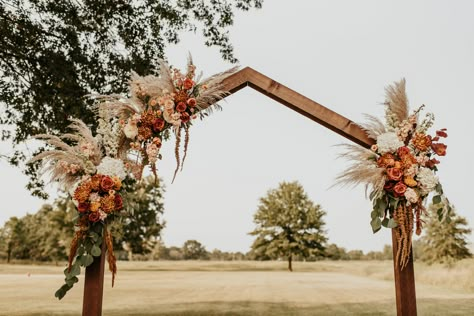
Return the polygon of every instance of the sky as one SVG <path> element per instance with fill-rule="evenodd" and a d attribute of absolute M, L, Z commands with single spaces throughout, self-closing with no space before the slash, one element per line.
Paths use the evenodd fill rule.
<path fill-rule="evenodd" d="M 383 118 L 384 87 L 406 77 L 408 96 L 412 110 L 425 103 L 426 111 L 435 113 L 435 129 L 448 128 L 448 155 L 441 158 L 438 175 L 446 193 L 460 215 L 466 217 L 472 229 L 474 224 L 469 179 L 474 178 L 472 165 L 474 132 L 471 128 L 473 123 L 474 55 L 474 3 L 470 1 L 406 1 L 366 0 L 302 1 L 266 0 L 262 9 L 237 14 L 229 35 L 241 67 L 249 66 L 282 84 L 356 122 L 364 122 L 364 112 Z M 378 250 L 391 243 L 390 231 L 385 229 L 373 235 L 370 225 L 371 202 L 366 199 L 363 187 L 350 188 L 332 187 L 336 177 L 348 163 L 336 157 L 341 150 L 335 145 L 349 141 L 250 88 L 246 88 L 220 102 L 224 109 L 195 124 L 191 130 L 189 150 L 184 169 L 171 185 L 175 164 L 173 139 L 162 147 L 163 160 L 157 165 L 167 191 L 164 196 L 166 225 L 162 237 L 167 246 L 181 246 L 187 239 L 196 239 L 209 250 L 248 251 L 254 237 L 247 234 L 254 229 L 253 216 L 258 206 L 259 198 L 283 181 L 299 181 L 311 199 L 325 210 L 326 231 L 330 242 L 349 249 Z M 36 212 L 45 201 L 30 196 L 25 187 L 27 180 L 20 172 L 0 160 L 0 193 L 1 197 L 0 226 L 10 217 Z M 192 54 L 196 66 L 206 77 L 233 66 L 221 59 L 218 49 L 204 46 L 202 36 L 184 33 L 179 44 L 168 47 L 166 53 L 170 64 L 184 68 L 188 51 Z M 1 143 L 0 154 L 12 152 L 9 144 Z M 46 189 L 54 196 L 57 189 L 51 186 Z"/>

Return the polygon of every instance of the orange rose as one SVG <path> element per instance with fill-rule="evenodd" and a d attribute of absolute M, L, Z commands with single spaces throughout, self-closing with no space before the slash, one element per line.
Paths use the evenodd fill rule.
<path fill-rule="evenodd" d="M 402 179 L 403 173 L 401 169 L 399 168 L 388 168 L 387 171 L 387 175 L 389 179 L 395 181 L 399 181 Z"/>
<path fill-rule="evenodd" d="M 410 149 L 408 147 L 404 146 L 399 148 L 398 147 L 397 154 L 400 158 L 402 158 L 407 155 L 410 154 Z"/>
<path fill-rule="evenodd" d="M 387 153 L 383 155 L 377 160 L 377 165 L 380 167 L 390 167 L 394 166 L 395 162 L 395 159 L 393 155 L 389 153 Z"/>
<path fill-rule="evenodd" d="M 101 185 L 101 190 L 104 192 L 109 192 L 114 187 L 114 183 L 113 179 L 108 176 L 103 176 L 101 182 L 100 187 Z"/>
<path fill-rule="evenodd" d="M 194 85 L 194 83 L 192 79 L 188 78 L 186 78 L 183 83 L 183 88 L 186 90 L 190 90 Z"/>
<path fill-rule="evenodd" d="M 446 154 L 447 145 L 440 143 L 433 143 L 435 144 L 431 144 L 431 147 L 436 154 L 440 156 L 445 156 Z"/>
<path fill-rule="evenodd" d="M 156 133 L 156 131 L 161 131 L 163 130 L 165 126 L 165 122 L 164 120 L 160 118 L 156 118 L 153 123 L 153 129 Z"/>
<path fill-rule="evenodd" d="M 395 194 L 395 196 L 399 197 L 403 196 L 406 191 L 407 187 L 406 185 L 401 182 L 398 182 L 393 188 L 393 190 Z"/>

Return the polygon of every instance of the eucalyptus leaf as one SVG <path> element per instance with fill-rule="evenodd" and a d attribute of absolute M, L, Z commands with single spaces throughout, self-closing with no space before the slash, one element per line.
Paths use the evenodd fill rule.
<path fill-rule="evenodd" d="M 68 279 L 78 275 L 80 274 L 80 263 L 77 261 L 72 265 L 71 270 L 67 275 L 67 277 Z"/>
<path fill-rule="evenodd" d="M 382 226 L 388 228 L 389 220 L 388 218 L 384 218 L 382 221 Z"/>
<path fill-rule="evenodd" d="M 382 222 L 381 222 L 380 218 L 376 217 L 378 218 L 374 218 L 371 222 L 371 224 L 373 232 L 374 233 L 378 232 L 381 228 L 381 226 Z"/>
<path fill-rule="evenodd" d="M 93 263 L 94 260 L 92 255 L 88 254 L 87 255 L 82 258 L 84 258 L 83 265 L 84 266 L 86 267 Z"/>
<path fill-rule="evenodd" d="M 75 275 L 74 277 L 66 279 L 65 282 L 66 280 L 66 284 L 72 288 L 73 285 L 78 282 L 78 279 Z"/>
<path fill-rule="evenodd" d="M 89 253 L 93 254 L 91 255 L 97 257 L 101 255 L 101 250 L 97 245 L 93 245 L 91 249 L 91 252 Z"/>
<path fill-rule="evenodd" d="M 389 219 L 387 227 L 392 229 L 397 227 L 398 225 L 398 224 L 395 220 L 391 218 L 392 219 Z"/>
<path fill-rule="evenodd" d="M 374 209 L 371 213 L 371 219 L 373 219 L 377 217 L 378 217 L 378 212 L 375 210 Z"/>
<path fill-rule="evenodd" d="M 100 236 L 96 233 L 94 232 L 91 232 L 89 236 L 90 236 L 90 237 L 94 242 L 98 242 L 97 241 L 99 237 Z"/>
<path fill-rule="evenodd" d="M 387 203 L 385 199 L 386 198 L 382 198 L 378 200 L 378 210 L 377 208 L 380 217 L 386 216 L 385 215 L 385 211 L 387 208 Z"/>
<path fill-rule="evenodd" d="M 440 204 L 441 202 L 441 197 L 440 195 L 437 195 L 433 196 L 432 200 L 433 204 Z"/>

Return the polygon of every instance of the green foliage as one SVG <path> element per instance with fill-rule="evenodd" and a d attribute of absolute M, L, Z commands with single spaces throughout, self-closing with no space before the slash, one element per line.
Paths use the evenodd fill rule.
<path fill-rule="evenodd" d="M 2 129 L 1 140 L 11 139 L 16 145 L 37 133 L 64 132 L 70 116 L 80 119 L 94 127 L 97 122 L 93 118 L 93 112 L 86 106 L 90 102 L 84 96 L 90 94 L 109 94 L 124 93 L 132 70 L 142 76 L 155 72 L 158 60 L 164 57 L 165 46 L 179 42 L 180 33 L 202 31 L 207 46 L 217 46 L 223 58 L 231 62 L 237 62 L 228 35 L 228 29 L 233 23 L 234 11 L 261 7 L 263 0 L 208 1 L 202 0 L 150 0 L 144 1 L 100 0 L 84 1 L 13 0 L 0 2 L 0 124 L 13 127 Z M 25 170 L 32 180 L 29 185 L 34 194 L 45 196 L 41 189 L 43 184 L 36 176 L 36 166 L 30 165 Z M 27 157 L 20 150 L 8 159 L 16 165 Z"/>
<path fill-rule="evenodd" d="M 182 250 L 183 258 L 186 260 L 208 260 L 209 258 L 208 254 L 204 246 L 199 242 L 195 240 L 187 240 L 183 245 Z"/>
<path fill-rule="evenodd" d="M 439 204 L 430 204 L 428 212 L 430 215 L 426 220 L 426 225 L 424 229 L 425 234 L 420 240 L 419 247 L 420 259 L 430 264 L 437 263 L 451 264 L 458 260 L 471 257 L 472 255 L 469 250 L 466 235 L 470 234 L 471 230 L 468 226 L 467 219 L 456 214 L 454 207 L 449 206 L 450 213 L 449 220 L 442 220 L 440 221 L 437 210 L 441 209 L 444 207 Z"/>
<path fill-rule="evenodd" d="M 114 244 L 116 249 L 122 249 L 122 245 L 130 254 L 148 254 L 152 251 L 157 243 L 165 223 L 161 218 L 164 210 L 163 196 L 164 190 L 163 186 L 156 182 L 153 176 L 142 178 L 141 182 L 129 184 L 126 188 L 126 192 L 124 195 L 124 207 L 127 212 L 127 216 L 122 217 L 120 221 L 116 221 L 111 228 L 114 238 Z M 129 255 L 131 261 L 131 255 Z"/>
<path fill-rule="evenodd" d="M 275 259 L 283 257 L 288 258 L 289 262 L 289 268 L 291 271 L 291 260 L 293 255 L 297 255 L 305 258 L 319 258 L 325 256 L 325 249 L 324 245 L 327 240 L 323 229 L 324 225 L 323 217 L 325 213 L 319 205 L 315 205 L 308 197 L 299 182 L 282 182 L 277 189 L 269 190 L 266 196 L 260 199 L 260 203 L 254 217 L 254 221 L 257 226 L 255 230 L 249 234 L 257 236 L 251 247 L 254 255 L 257 259 Z"/>

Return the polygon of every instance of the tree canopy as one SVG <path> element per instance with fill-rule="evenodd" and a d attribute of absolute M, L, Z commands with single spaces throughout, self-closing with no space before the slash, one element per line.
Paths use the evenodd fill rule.
<path fill-rule="evenodd" d="M 179 42 L 180 33 L 202 31 L 207 46 L 216 46 L 225 60 L 236 62 L 229 36 L 228 28 L 234 23 L 234 11 L 261 7 L 263 0 L 210 0 L 146 0 L 140 1 L 106 0 L 50 1 L 46 0 L 13 0 L 0 2 L 0 110 L 1 139 L 18 144 L 35 134 L 64 132 L 71 116 L 82 120 L 93 127 L 95 123 L 93 113 L 87 105 L 91 101 L 83 96 L 90 94 L 111 94 L 124 93 L 132 70 L 141 75 L 154 74 L 159 59 L 164 57 L 165 46 Z M 35 177 L 36 167 L 30 165 L 25 171 L 32 180 L 29 187 L 35 194 L 45 196 L 39 188 L 44 184 Z M 17 164 L 26 158 L 24 153 L 18 150 L 8 158 L 11 164 Z"/>
<path fill-rule="evenodd" d="M 442 221 L 439 220 L 436 210 L 440 209 L 440 204 L 431 204 L 429 208 L 429 214 L 431 214 L 426 220 L 425 233 L 418 244 L 421 249 L 420 259 L 430 264 L 435 263 L 439 263 L 450 264 L 458 260 L 471 257 L 472 255 L 468 247 L 468 243 L 466 239 L 467 235 L 471 233 L 471 229 L 468 226 L 467 219 L 456 214 L 455 208 L 451 206 L 450 217 Z"/>
<path fill-rule="evenodd" d="M 327 238 L 323 228 L 325 224 L 323 218 L 325 212 L 321 209 L 320 205 L 314 204 L 308 197 L 300 183 L 296 182 L 284 182 L 280 183 L 278 188 L 269 190 L 266 196 L 260 198 L 260 202 L 257 210 L 254 216 L 254 221 L 257 226 L 250 234 L 257 237 L 251 247 L 254 254 L 257 259 L 275 259 L 283 257 L 288 258 L 288 269 L 292 272 L 292 257 L 296 255 L 306 258 L 316 258 L 324 256 L 325 245 Z"/>

